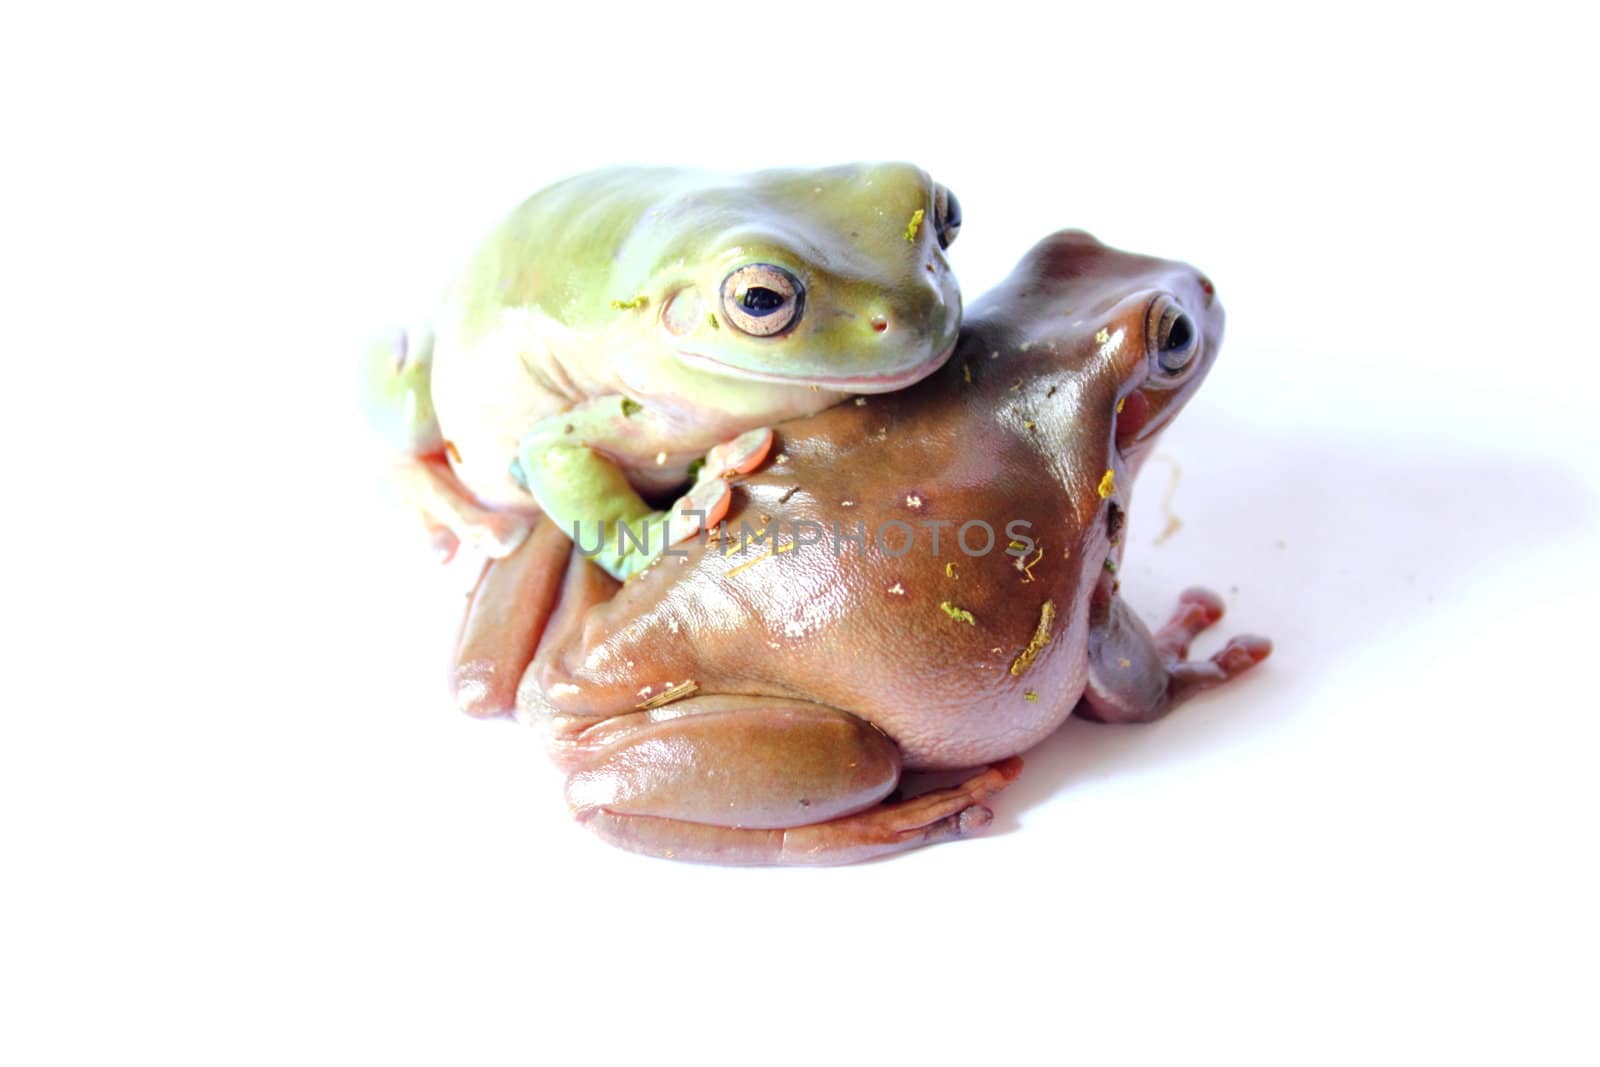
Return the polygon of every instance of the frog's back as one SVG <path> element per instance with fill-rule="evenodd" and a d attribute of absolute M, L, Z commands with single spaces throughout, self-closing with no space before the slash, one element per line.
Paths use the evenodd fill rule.
<path fill-rule="evenodd" d="M 695 183 L 695 172 L 668 168 L 616 167 L 574 176 L 540 190 L 512 211 L 487 237 L 450 290 L 446 308 L 457 343 L 470 345 L 492 331 L 505 313 L 535 310 L 564 326 L 577 329 L 590 322 L 615 299 L 627 299 L 617 290 L 616 266 L 620 254 L 642 218 L 656 203 Z"/>

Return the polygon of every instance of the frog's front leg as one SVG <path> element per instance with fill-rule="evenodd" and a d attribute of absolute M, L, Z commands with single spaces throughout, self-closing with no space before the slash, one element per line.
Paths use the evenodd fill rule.
<path fill-rule="evenodd" d="M 904 801 L 883 803 L 900 780 L 901 758 L 894 742 L 867 722 L 842 710 L 800 701 L 750 696 L 704 696 L 599 722 L 555 743 L 562 763 L 570 769 L 566 796 L 577 818 L 606 841 L 629 850 L 667 858 L 742 865 L 819 865 L 848 863 L 975 833 L 993 818 L 983 801 L 1014 779 L 1022 764 L 1016 757 L 986 769 L 961 784 Z"/>
<path fill-rule="evenodd" d="M 1181 594 L 1178 608 L 1169 622 L 1153 636 L 1116 592 L 1114 579 L 1106 573 L 1096 589 L 1090 605 L 1089 681 L 1077 713 L 1096 721 L 1118 723 L 1156 721 L 1196 692 L 1219 685 L 1265 660 L 1273 647 L 1268 639 L 1252 635 L 1234 636 L 1218 654 L 1200 662 L 1186 659 L 1193 638 L 1223 617 L 1223 600 L 1208 590 L 1193 588 Z"/>
<path fill-rule="evenodd" d="M 670 433 L 636 403 L 620 396 L 602 397 L 537 423 L 521 441 L 517 463 L 521 478 L 546 515 L 573 538 L 582 553 L 615 578 L 625 578 L 639 571 L 668 547 L 720 522 L 731 504 L 731 492 L 722 474 L 753 469 L 765 457 L 772 440 L 771 430 L 753 430 L 713 450 L 695 485 L 666 512 L 654 510 L 639 494 L 614 456 L 657 456 L 663 465 L 671 453 Z"/>
<path fill-rule="evenodd" d="M 374 340 L 364 359 L 364 404 L 371 422 L 397 455 L 391 477 L 404 503 L 418 512 L 440 558 L 448 561 L 462 542 L 475 546 L 492 559 L 507 556 L 526 538 L 530 522 L 522 515 L 483 508 L 452 471 L 448 457 L 449 448 L 436 419 L 431 397 L 432 332 L 426 328 L 392 332 Z"/>

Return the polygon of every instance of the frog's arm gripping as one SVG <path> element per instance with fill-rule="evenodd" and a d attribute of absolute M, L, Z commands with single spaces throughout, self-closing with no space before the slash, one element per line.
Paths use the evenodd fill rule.
<path fill-rule="evenodd" d="M 726 475 L 753 470 L 771 449 L 772 432 L 766 428 L 748 432 L 712 450 L 693 487 L 667 511 L 652 510 L 630 483 L 625 472 L 603 450 L 609 441 L 625 441 L 630 428 L 631 402 L 619 396 L 607 396 L 541 422 L 521 442 L 518 459 L 521 476 L 543 512 L 576 542 L 579 550 L 614 578 L 623 579 L 639 572 L 667 548 L 719 523 L 732 503 Z"/>

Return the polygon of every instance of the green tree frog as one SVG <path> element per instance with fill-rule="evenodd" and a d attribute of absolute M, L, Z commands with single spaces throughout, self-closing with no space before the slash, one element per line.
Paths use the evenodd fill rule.
<path fill-rule="evenodd" d="M 949 358 L 960 326 L 960 294 L 944 253 L 962 224 L 957 199 L 915 165 L 887 163 L 721 175 L 662 168 L 610 168 L 563 180 L 528 199 L 491 233 L 450 288 L 431 329 L 413 329 L 376 345 L 367 364 L 368 408 L 397 450 L 402 491 L 421 514 L 446 559 L 463 540 L 497 559 L 516 549 L 541 510 L 615 578 L 637 573 L 667 546 L 719 521 L 731 500 L 725 476 L 755 468 L 771 444 L 770 424 L 818 412 L 852 395 L 895 391 L 928 376 Z M 698 468 L 699 480 L 665 512 L 651 505 L 682 492 Z"/>

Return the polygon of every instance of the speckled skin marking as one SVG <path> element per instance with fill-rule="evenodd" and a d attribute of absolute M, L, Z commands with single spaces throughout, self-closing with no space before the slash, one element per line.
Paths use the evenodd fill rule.
<path fill-rule="evenodd" d="M 1064 233 L 1040 242 L 1003 284 L 972 309 L 955 355 L 944 369 L 914 388 L 784 424 L 766 466 L 738 479 L 722 543 L 691 546 L 685 559 L 664 558 L 622 587 L 576 558 L 518 697 L 521 713 L 549 729 L 576 815 L 612 843 L 657 855 L 741 864 L 843 862 L 971 832 L 989 819 L 982 801 L 1016 775 L 1014 755 L 1046 737 L 1078 707 L 1096 718 L 1118 721 L 1156 718 L 1192 691 L 1226 679 L 1266 657 L 1266 641 L 1240 637 L 1211 662 L 1182 663 L 1190 637 L 1220 615 L 1220 602 L 1187 593 L 1177 618 L 1153 638 L 1122 606 L 1113 577 L 1129 490 L 1153 439 L 1203 380 L 1220 342 L 1223 314 L 1202 277 L 1184 265 L 1112 251 L 1084 234 Z M 991 767 L 928 801 L 884 802 L 903 770 L 964 768 Z M 912 523 L 915 546 L 897 559 L 847 543 L 833 552 L 831 528 L 877 530 L 893 520 Z M 1157 356 L 1176 333 L 1158 322 L 1185 314 L 1193 347 L 1180 374 L 1164 370 Z M 986 521 L 998 536 L 987 555 L 963 554 L 958 534 L 972 520 Z M 777 544 L 728 553 L 740 522 L 778 532 Z M 641 700 L 693 681 L 692 696 L 641 712 Z M 828 532 L 821 544 L 793 545 L 795 530 L 809 520 Z M 942 521 L 938 556 L 924 523 Z"/>

